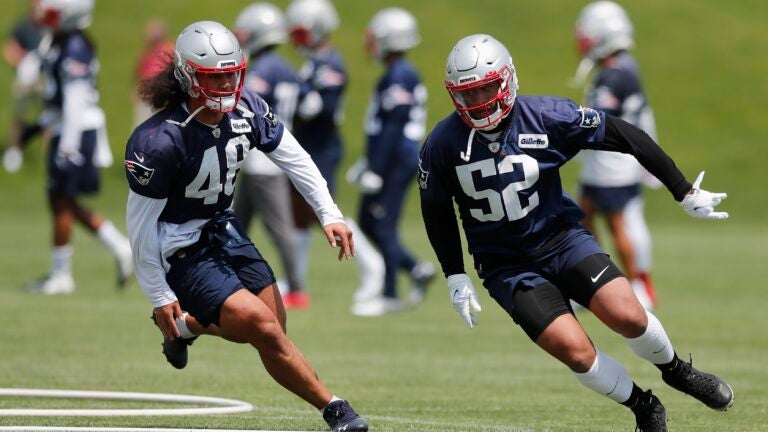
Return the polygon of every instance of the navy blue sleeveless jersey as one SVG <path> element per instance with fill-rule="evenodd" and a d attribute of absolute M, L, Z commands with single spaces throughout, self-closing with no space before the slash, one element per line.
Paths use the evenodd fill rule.
<path fill-rule="evenodd" d="M 266 152 L 274 150 L 282 139 L 283 127 L 267 103 L 256 94 L 244 89 L 238 105 L 244 107 L 226 114 L 215 128 L 193 120 L 185 127 L 167 122 L 169 120 L 181 123 L 190 115 L 182 106 L 169 107 L 159 112 L 136 128 L 128 142 L 125 155 L 126 177 L 133 192 L 147 197 L 169 200 L 158 221 L 179 224 L 195 219 L 208 219 L 231 206 L 237 174 L 248 151 L 254 148 Z"/>
<path fill-rule="evenodd" d="M 301 90 L 299 78 L 291 66 L 282 58 L 272 51 L 266 51 L 251 60 L 248 66 L 248 70 L 245 80 L 245 87 L 261 96 L 274 110 L 283 123 L 289 130 L 295 113 Z"/>
<path fill-rule="evenodd" d="M 464 161 L 471 130 L 455 112 L 443 120 L 433 129 L 421 151 L 418 181 L 421 190 L 422 206 L 434 220 L 424 220 L 431 240 L 451 245 L 445 248 L 435 248 L 447 273 L 464 271 L 447 265 L 438 250 L 454 250 L 459 238 L 445 238 L 458 236 L 458 229 L 437 230 L 455 225 L 452 199 L 457 205 L 471 254 L 502 254 L 509 257 L 524 257 L 532 255 L 551 238 L 565 227 L 578 223 L 583 217 L 583 213 L 570 197 L 563 192 L 559 168 L 584 148 L 596 148 L 603 141 L 605 134 L 605 114 L 601 111 L 583 107 L 568 99 L 553 97 L 519 96 L 505 122 L 506 128 L 493 143 L 480 133 L 474 133 L 470 159 Z"/>

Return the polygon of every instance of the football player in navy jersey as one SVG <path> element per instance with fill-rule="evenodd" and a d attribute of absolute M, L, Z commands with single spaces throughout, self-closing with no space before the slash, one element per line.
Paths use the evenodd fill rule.
<path fill-rule="evenodd" d="M 40 122 L 51 137 L 48 147 L 47 168 L 47 190 L 53 225 L 53 243 L 51 271 L 48 276 L 30 285 L 29 291 L 47 294 L 67 294 L 74 291 L 75 285 L 71 270 L 73 249 L 70 243 L 75 221 L 98 237 L 116 259 L 119 286 L 123 286 L 133 270 L 131 251 L 128 239 L 110 222 L 94 211 L 81 205 L 79 196 L 98 193 L 100 186 L 100 168 L 111 166 L 113 159 L 107 138 L 104 113 L 98 103 L 99 96 L 96 84 L 99 66 L 93 41 L 84 31 L 92 21 L 93 0 L 39 0 L 35 7 L 36 19 L 46 28 L 47 35 L 38 50 L 44 83 L 43 97 L 44 107 Z"/>
<path fill-rule="evenodd" d="M 297 139 L 318 167 L 332 194 L 336 191 L 336 174 L 343 155 L 343 146 L 339 126 L 343 116 L 342 98 L 347 84 L 347 73 L 341 54 L 330 42 L 330 37 L 339 25 L 339 17 L 331 0 L 295 0 L 287 7 L 286 14 L 290 41 L 307 60 L 299 70 L 298 74 L 303 86 L 301 100 L 297 108 L 294 130 Z M 316 223 L 309 206 L 294 189 L 292 195 L 292 202 L 296 232 L 296 247 L 298 272 L 305 288 L 309 252 L 311 245 L 311 227 Z"/>
<path fill-rule="evenodd" d="M 280 122 L 267 103 L 256 94 L 242 88 L 245 75 L 245 58 L 236 37 L 222 25 L 211 21 L 200 21 L 185 28 L 177 39 L 173 60 L 164 72 L 141 85 L 140 92 L 143 98 L 159 112 L 136 128 L 128 142 L 125 155 L 126 174 L 130 187 L 127 206 L 127 220 L 138 280 L 154 308 L 152 317 L 164 336 L 163 351 L 168 361 L 176 368 L 185 368 L 188 358 L 188 346 L 200 334 L 211 334 L 238 343 L 248 343 L 257 349 L 266 369 L 277 382 L 318 409 L 332 430 L 367 431 L 368 427 L 345 400 L 339 399 L 328 390 L 299 350 L 286 335 L 286 315 L 272 270 L 248 237 L 230 209 L 237 175 L 249 151 L 261 151 L 286 172 L 314 210 L 332 247 L 340 247 L 339 259 L 352 256 L 354 251 L 351 234 L 321 175 L 309 156 Z"/>
<path fill-rule="evenodd" d="M 367 47 L 370 55 L 384 65 L 386 69 L 375 85 L 366 115 L 365 127 L 367 147 L 364 169 L 359 171 L 356 181 L 363 193 L 359 214 L 360 227 L 379 249 L 384 259 L 386 272 L 382 294 L 357 303 L 353 307 L 353 313 L 365 316 L 376 316 L 399 311 L 402 307 L 396 288 L 398 272 L 406 270 L 413 281 L 409 296 L 409 304 L 414 305 L 422 301 L 427 285 L 435 276 L 434 266 L 428 262 L 419 263 L 401 242 L 398 227 L 406 194 L 416 172 L 419 142 L 423 139 L 425 131 L 427 93 L 414 66 L 405 58 L 405 54 L 420 43 L 417 20 L 411 13 L 401 8 L 392 7 L 376 12 L 368 26 Z"/>
<path fill-rule="evenodd" d="M 434 127 L 421 151 L 418 182 L 421 190 L 422 213 L 427 233 L 445 274 L 452 304 L 470 329 L 478 323 L 475 314 L 481 310 L 473 284 L 465 271 L 460 234 L 454 211 L 456 203 L 474 265 L 488 292 L 538 346 L 568 367 L 583 385 L 632 409 L 640 431 L 666 431 L 666 412 L 659 399 L 648 390 L 643 392 L 620 363 L 595 347 L 576 319 L 569 305 L 570 298 L 590 310 L 608 327 L 626 338 L 633 351 L 659 368 L 664 382 L 717 410 L 726 410 L 733 402 L 732 388 L 718 377 L 697 370 L 678 357 L 660 321 L 641 306 L 624 276 L 587 230 L 579 224 L 584 212 L 563 191 L 558 169 L 584 148 L 630 153 L 667 187 L 686 213 L 694 217 L 724 220 L 729 214 L 714 209 L 727 195 L 701 190 L 702 172 L 692 185 L 645 132 L 618 118 L 559 97 L 517 96 L 518 80 L 509 51 L 491 35 L 477 34 L 459 40 L 447 58 L 445 85 L 457 110 Z"/>
<path fill-rule="evenodd" d="M 658 181 L 647 173 L 632 155 L 615 152 L 587 150 L 583 152 L 578 203 L 586 215 L 583 224 L 595 235 L 594 220 L 600 214 L 604 215 L 625 273 L 642 305 L 650 310 L 656 305 L 656 293 L 650 278 L 651 256 L 651 236 L 643 214 L 642 183 L 659 186 Z M 656 141 L 656 131 L 654 117 L 641 83 L 637 63 L 629 50 L 634 46 L 633 27 L 624 9 L 612 1 L 603 0 L 588 4 L 582 11 L 576 23 L 576 34 L 579 51 L 582 57 L 575 81 L 580 85 L 594 68 L 593 82 L 587 88 L 586 104 L 624 120 L 642 129 Z"/>

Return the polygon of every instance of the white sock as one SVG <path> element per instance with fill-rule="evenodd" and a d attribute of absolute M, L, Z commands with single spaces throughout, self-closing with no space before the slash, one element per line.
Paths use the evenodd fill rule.
<path fill-rule="evenodd" d="M 308 258 L 312 240 L 312 234 L 310 230 L 306 229 L 296 229 L 294 234 L 295 238 L 296 270 L 297 276 L 302 286 L 306 288 L 307 284 Z"/>
<path fill-rule="evenodd" d="M 647 328 L 644 334 L 634 339 L 627 339 L 628 343 L 634 352 L 639 356 L 655 364 L 665 364 L 671 362 L 675 354 L 672 344 L 659 320 L 651 313 L 647 311 L 648 323 Z"/>
<path fill-rule="evenodd" d="M 114 256 L 118 256 L 123 252 L 126 247 L 130 248 L 127 238 L 109 221 L 104 221 L 97 231 L 98 237 L 101 241 L 110 251 Z"/>
<path fill-rule="evenodd" d="M 356 223 L 350 218 L 345 218 L 345 222 L 352 232 L 355 245 L 355 257 L 358 265 L 359 273 L 359 284 L 358 291 L 373 292 L 379 294 L 383 291 L 385 272 L 385 264 L 382 256 L 368 240 Z"/>
<path fill-rule="evenodd" d="M 331 400 L 326 404 L 326 407 L 332 403 L 336 401 L 344 400 L 334 395 L 333 395 Z M 325 407 L 324 407 L 319 411 L 322 413 L 324 411 Z"/>
<path fill-rule="evenodd" d="M 186 318 L 189 314 L 187 312 L 183 312 L 182 317 L 175 320 L 176 325 L 180 333 L 180 338 L 187 339 L 192 338 L 196 336 L 188 327 L 186 323 Z"/>
<path fill-rule="evenodd" d="M 582 384 L 596 392 L 613 400 L 620 403 L 627 401 L 631 394 L 633 387 L 633 382 L 623 366 L 616 360 L 596 349 L 597 355 L 593 364 L 587 372 L 583 373 L 573 373 Z"/>
<path fill-rule="evenodd" d="M 71 274 L 71 267 L 73 252 L 71 245 L 65 245 L 61 246 L 54 246 L 51 255 L 51 274 L 59 274 L 57 273 Z"/>

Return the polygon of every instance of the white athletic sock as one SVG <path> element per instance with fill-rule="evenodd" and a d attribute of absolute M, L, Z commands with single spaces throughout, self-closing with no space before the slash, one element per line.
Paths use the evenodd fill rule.
<path fill-rule="evenodd" d="M 624 368 L 618 361 L 603 353 L 596 348 L 596 357 L 594 362 L 589 371 L 582 373 L 573 372 L 576 377 L 582 384 L 596 392 L 613 400 L 620 403 L 627 401 L 631 394 L 633 386 L 633 381 Z"/>
<path fill-rule="evenodd" d="M 659 320 L 651 313 L 646 311 L 648 319 L 648 324 L 644 334 L 634 339 L 627 339 L 628 343 L 634 352 L 639 356 L 655 364 L 665 364 L 671 362 L 675 354 L 672 344 Z"/>
<path fill-rule="evenodd" d="M 188 312 L 183 312 L 182 317 L 175 320 L 176 325 L 180 333 L 180 338 L 187 339 L 192 338 L 196 336 L 188 327 L 186 323 L 186 319 L 188 315 Z"/>
<path fill-rule="evenodd" d="M 108 220 L 103 222 L 97 231 L 98 237 L 101 241 L 110 251 L 114 256 L 118 257 L 126 248 L 130 249 L 130 248 L 127 238 Z"/>
<path fill-rule="evenodd" d="M 73 252 L 71 245 L 64 245 L 62 246 L 54 246 L 51 255 L 51 274 L 56 274 L 60 273 L 67 274 L 71 274 L 71 267 Z"/>
<path fill-rule="evenodd" d="M 385 273 L 386 271 L 383 257 L 367 239 L 353 219 L 349 218 L 345 218 L 345 222 L 352 232 L 355 245 L 355 257 L 358 265 L 359 273 L 359 285 L 355 295 L 355 300 L 358 301 L 366 300 L 377 295 L 380 295 L 383 290 Z"/>
<path fill-rule="evenodd" d="M 326 406 L 321 409 L 320 410 L 321 414 L 324 411 L 327 406 L 336 401 L 344 400 L 334 395 L 333 395 L 331 400 L 326 405 Z"/>
<path fill-rule="evenodd" d="M 302 286 L 306 288 L 307 286 L 307 276 L 309 251 L 311 247 L 312 235 L 311 231 L 307 229 L 296 229 L 294 234 L 295 238 L 296 270 L 297 276 Z"/>

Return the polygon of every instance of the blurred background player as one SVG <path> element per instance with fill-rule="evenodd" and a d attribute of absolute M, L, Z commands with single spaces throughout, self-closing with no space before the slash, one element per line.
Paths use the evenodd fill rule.
<path fill-rule="evenodd" d="M 144 33 L 144 40 L 145 44 L 136 66 L 136 90 L 133 95 L 134 99 L 134 127 L 139 125 L 153 114 L 153 109 L 138 96 L 138 84 L 142 81 L 147 80 L 162 72 L 167 64 L 172 58 L 174 47 L 173 41 L 169 38 L 167 26 L 164 20 L 159 18 L 152 18 L 145 24 Z"/>
<path fill-rule="evenodd" d="M 594 222 L 596 214 L 604 214 L 625 273 L 642 305 L 650 310 L 656 305 L 657 297 L 650 276 L 652 250 L 650 233 L 643 214 L 642 182 L 646 182 L 658 189 L 660 183 L 644 169 L 632 155 L 613 152 L 587 150 L 583 152 L 578 201 L 586 216 L 583 223 L 593 234 L 597 234 Z M 610 1 L 599 1 L 586 5 L 576 23 L 576 34 L 578 49 L 582 59 L 574 81 L 582 85 L 593 71 L 594 79 L 586 90 L 586 105 L 603 110 L 642 129 L 656 141 L 656 133 L 654 117 L 642 87 L 637 63 L 629 51 L 633 46 L 633 27 L 624 10 L 617 4 Z"/>
<path fill-rule="evenodd" d="M 343 115 L 342 99 L 347 81 L 347 73 L 340 53 L 331 44 L 329 40 L 332 32 L 339 26 L 339 18 L 335 8 L 329 0 L 294 0 L 286 10 L 290 41 L 307 60 L 298 72 L 305 94 L 298 105 L 294 125 L 296 138 L 310 155 L 326 181 L 332 196 L 336 191 L 336 174 L 343 155 L 342 140 L 339 129 Z M 294 215 L 297 274 L 303 288 L 307 287 L 308 254 L 311 247 L 311 227 L 316 224 L 316 219 L 310 208 L 293 187 L 292 190 L 292 207 Z M 308 293 L 289 288 L 297 293 L 292 297 L 303 303 L 309 303 Z"/>
<path fill-rule="evenodd" d="M 40 56 L 38 51 L 43 35 L 43 28 L 34 19 L 34 2 L 30 2 L 29 14 L 20 19 L 14 26 L 12 30 L 3 43 L 3 58 L 16 72 L 12 88 L 13 103 L 12 116 L 7 145 L 3 157 L 3 165 L 5 170 L 12 173 L 17 171 L 21 168 L 23 161 L 23 149 L 32 137 L 42 131 L 38 121 L 29 119 L 34 103 L 40 99 Z M 50 44 L 50 36 L 45 44 Z"/>
<path fill-rule="evenodd" d="M 287 292 L 283 294 L 283 302 L 286 308 L 304 308 L 309 306 L 309 300 L 303 289 L 303 282 L 297 275 L 293 217 L 291 207 L 290 183 L 285 173 L 261 152 L 250 152 L 245 161 L 234 200 L 235 215 L 248 231 L 251 219 L 256 212 L 260 212 L 267 232 L 279 253 L 288 287 Z M 299 98 L 300 83 L 293 68 L 275 52 L 275 48 L 287 41 L 287 25 L 282 10 L 269 3 L 254 3 L 244 9 L 235 21 L 235 33 L 245 53 L 249 58 L 244 87 L 258 94 L 272 107 L 287 130 L 292 130 L 292 123 Z"/>
<path fill-rule="evenodd" d="M 40 0 L 37 4 L 36 17 L 52 34 L 52 43 L 41 59 L 44 79 L 44 109 L 42 124 L 50 131 L 51 139 L 48 148 L 48 201 L 52 213 L 53 234 L 52 266 L 48 276 L 30 285 L 31 291 L 47 294 L 67 294 L 76 289 L 71 269 L 73 250 L 70 244 L 74 223 L 78 222 L 98 237 L 117 260 L 118 285 L 122 287 L 132 272 L 132 260 L 129 242 L 112 223 L 79 203 L 79 195 L 98 193 L 100 184 L 99 168 L 112 165 L 112 156 L 107 139 L 104 113 L 98 104 L 99 95 L 95 87 L 99 66 L 95 55 L 93 43 L 84 31 L 92 21 L 93 0 Z"/>
<path fill-rule="evenodd" d="M 365 432 L 369 426 L 346 402 L 331 393 L 295 344 L 286 336 L 286 315 L 271 267 L 256 248 L 231 210 L 236 177 L 249 150 L 267 152 L 270 159 L 284 169 L 315 210 L 331 247 L 340 247 L 338 258 L 350 258 L 354 252 L 351 231 L 343 224 L 343 216 L 327 190 L 326 183 L 308 155 L 258 95 L 243 88 L 246 59 L 235 36 L 219 22 L 203 21 L 188 25 L 176 40 L 174 58 L 163 73 L 141 84 L 141 95 L 159 112 L 135 129 L 128 142 L 125 154 L 126 178 L 130 185 L 126 213 L 139 283 L 154 307 L 152 318 L 164 335 L 163 351 L 170 364 L 181 370 L 188 362 L 188 345 L 200 334 L 218 336 L 232 342 L 249 344 L 256 349 L 267 372 L 276 382 L 319 410 L 332 431 Z"/>
<path fill-rule="evenodd" d="M 369 24 L 366 39 L 368 53 L 387 68 L 375 86 L 366 115 L 365 130 L 367 137 L 366 156 L 355 179 L 363 194 L 359 212 L 360 227 L 379 249 L 384 259 L 386 270 L 383 294 L 355 304 L 352 313 L 365 316 L 375 316 L 402 310 L 396 285 L 399 270 L 408 271 L 413 283 L 409 296 L 409 304 L 414 305 L 422 301 L 427 285 L 435 276 L 435 267 L 430 263 L 417 261 L 401 242 L 398 227 L 406 195 L 417 172 L 419 144 L 424 137 L 426 117 L 426 89 L 413 65 L 405 59 L 405 53 L 416 47 L 421 40 L 416 19 L 410 12 L 400 8 L 386 8 L 376 13 Z"/>

